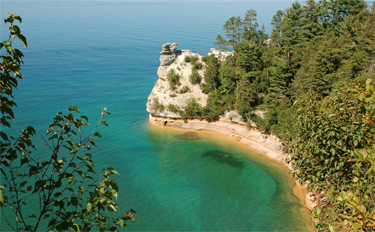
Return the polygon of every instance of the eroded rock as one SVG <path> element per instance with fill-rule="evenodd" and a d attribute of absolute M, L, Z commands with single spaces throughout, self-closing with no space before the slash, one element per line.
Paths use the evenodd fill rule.
<path fill-rule="evenodd" d="M 162 51 L 159 53 L 161 54 L 160 59 L 161 66 L 164 66 L 172 64 L 175 60 L 177 56 L 177 50 L 178 46 L 177 43 L 171 43 L 173 44 L 167 43 L 162 45 Z"/>

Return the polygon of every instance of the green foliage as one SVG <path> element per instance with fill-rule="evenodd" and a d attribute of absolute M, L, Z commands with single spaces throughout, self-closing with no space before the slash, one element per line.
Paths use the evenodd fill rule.
<path fill-rule="evenodd" d="M 200 119 L 202 116 L 202 111 L 203 111 L 201 106 L 197 103 L 195 98 L 194 98 L 187 101 L 187 104 L 185 108 L 185 112 L 186 116 L 191 118 L 192 117 L 196 117 Z"/>
<path fill-rule="evenodd" d="M 214 44 L 215 46 L 219 46 L 219 50 L 224 51 L 229 51 L 228 45 L 228 41 L 224 39 L 221 35 L 218 35 L 216 39 L 216 43 L 215 41 Z"/>
<path fill-rule="evenodd" d="M 219 72 L 220 80 L 220 85 L 219 90 L 220 94 L 224 95 L 227 94 L 231 94 L 235 91 L 236 85 L 236 77 L 235 64 L 229 59 L 224 62 L 220 68 Z"/>
<path fill-rule="evenodd" d="M 181 94 L 188 93 L 186 92 L 190 91 L 190 88 L 187 86 L 183 86 L 179 92 Z"/>
<path fill-rule="evenodd" d="M 224 30 L 226 35 L 228 38 L 228 45 L 233 48 L 234 51 L 236 46 L 241 40 L 242 30 L 242 22 L 240 16 L 236 17 L 233 16 L 228 20 L 226 22 L 223 26 L 223 30 Z"/>
<path fill-rule="evenodd" d="M 166 108 L 165 107 L 162 103 L 159 102 L 157 98 L 154 98 L 153 100 L 153 104 L 152 106 L 154 110 L 158 111 L 162 111 Z"/>
<path fill-rule="evenodd" d="M 193 64 L 197 62 L 199 59 L 197 56 L 185 56 L 184 61 L 189 63 L 190 62 Z"/>
<path fill-rule="evenodd" d="M 202 78 L 198 72 L 197 70 L 193 70 L 191 75 L 189 76 L 189 80 L 191 84 L 200 84 L 202 79 Z"/>
<path fill-rule="evenodd" d="M 293 174 L 302 181 L 309 181 L 314 189 L 318 192 L 330 190 L 327 199 L 329 205 L 322 209 L 319 226 L 323 228 L 334 226 L 353 230 L 373 228 L 374 221 L 372 217 L 375 213 L 375 202 L 371 195 L 375 190 L 374 142 L 375 128 L 373 121 L 375 91 L 370 79 L 367 84 L 366 89 L 360 88 L 353 90 L 344 90 L 326 98 L 321 102 L 312 97 L 303 97 L 298 103 L 300 107 L 299 112 L 297 137 L 289 145 L 288 152 L 292 154 L 291 163 L 295 170 L 300 170 Z M 330 212 L 329 208 L 334 208 L 334 213 Z"/>
<path fill-rule="evenodd" d="M 105 115 L 111 114 L 103 107 L 99 122 L 88 134 L 84 135 L 84 128 L 90 125 L 86 116 L 75 116 L 73 112 L 80 113 L 76 106 L 69 107 L 69 113 L 64 115 L 61 111 L 53 118 L 53 122 L 49 124 L 44 141 L 51 153 L 41 160 L 34 152 L 36 150 L 31 138 L 36 133 L 34 127 L 28 127 L 20 131 L 19 136 L 10 136 L 5 130 L 11 126 L 8 120 L 16 119 L 12 109 L 16 105 L 14 101 L 13 88 L 17 88 L 19 79 L 23 77 L 20 73 L 23 55 L 21 51 L 12 47 L 13 40 L 18 37 L 23 44 L 27 48 L 26 38 L 20 32 L 20 28 L 14 24 L 15 20 L 23 22 L 20 16 L 9 13 L 5 22 L 10 24 L 9 30 L 10 34 L 9 39 L 0 44 L 1 49 L 5 48 L 5 54 L 1 56 L 1 118 L 0 163 L 1 179 L 5 181 L 4 186 L 0 186 L 0 207 L 4 218 L 3 223 L 7 223 L 10 228 L 15 231 L 35 231 L 40 230 L 40 223 L 44 221 L 49 225 L 42 230 L 54 230 L 58 231 L 69 230 L 81 231 L 100 230 L 107 230 L 116 231 L 126 225 L 125 221 L 130 220 L 134 221 L 134 215 L 129 212 L 120 217 L 110 217 L 103 213 L 107 211 L 116 211 L 117 205 L 114 201 L 118 196 L 119 190 L 115 180 L 111 179 L 111 175 L 119 173 L 110 167 L 100 177 L 95 173 L 94 164 L 90 151 L 96 146 L 94 139 L 102 136 L 96 130 L 100 124 L 108 126 L 107 122 L 103 119 Z M 30 215 L 26 215 L 24 208 L 32 201 L 39 201 L 39 207 L 35 208 Z"/>
<path fill-rule="evenodd" d="M 169 95 L 172 99 L 173 98 L 178 96 L 174 93 Z"/>
<path fill-rule="evenodd" d="M 176 105 L 170 104 L 168 106 L 168 110 L 172 112 L 177 113 L 178 111 L 178 107 Z"/>
<path fill-rule="evenodd" d="M 247 40 L 253 42 L 257 42 L 257 34 L 256 29 L 258 26 L 257 22 L 256 24 L 257 18 L 256 20 L 257 15 L 256 11 L 252 9 L 251 9 L 246 12 L 243 22 L 244 30 L 243 37 Z"/>
<path fill-rule="evenodd" d="M 204 74 L 205 85 L 201 85 L 205 92 L 211 92 L 217 89 L 218 88 L 220 83 L 219 78 L 219 69 L 220 67 L 218 59 L 212 54 L 213 55 L 207 56 L 205 58 L 206 68 Z"/>
<path fill-rule="evenodd" d="M 181 76 L 177 73 L 176 72 L 174 69 L 171 69 L 167 74 L 167 79 L 170 85 L 170 89 L 173 90 L 175 90 L 176 89 L 179 84 L 180 86 L 180 80 Z"/>

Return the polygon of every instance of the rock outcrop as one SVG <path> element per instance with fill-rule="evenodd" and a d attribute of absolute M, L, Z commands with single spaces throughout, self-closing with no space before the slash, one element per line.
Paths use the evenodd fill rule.
<path fill-rule="evenodd" d="M 175 60 L 177 56 L 177 47 L 178 47 L 177 43 L 171 43 L 173 44 L 167 43 L 163 45 L 162 50 L 160 53 L 161 54 L 160 58 L 161 66 L 164 66 L 172 64 Z"/>
<path fill-rule="evenodd" d="M 191 50 L 177 50 L 178 46 L 177 43 L 167 43 L 162 46 L 162 49 L 160 59 L 160 65 L 157 71 L 157 74 L 159 78 L 156 82 L 153 89 L 148 97 L 147 110 L 150 114 L 154 116 L 174 118 L 181 118 L 180 114 L 171 108 L 181 111 L 185 108 L 188 101 L 194 98 L 202 107 L 206 106 L 207 104 L 208 95 L 202 92 L 199 84 L 193 84 L 188 80 L 192 72 L 193 65 L 189 62 L 185 62 L 185 57 L 195 57 L 198 62 L 202 64 L 202 69 L 197 71 L 202 78 L 202 83 L 204 83 L 204 78 L 203 80 L 205 65 L 202 59 L 203 55 L 191 52 Z M 172 89 L 167 77 L 171 69 L 180 76 L 179 84 L 176 89 Z M 229 52 L 221 52 L 211 48 L 209 55 L 214 54 L 218 59 L 233 54 Z M 157 108 L 158 105 L 162 105 L 164 107 Z M 187 88 L 188 90 L 184 92 Z"/>

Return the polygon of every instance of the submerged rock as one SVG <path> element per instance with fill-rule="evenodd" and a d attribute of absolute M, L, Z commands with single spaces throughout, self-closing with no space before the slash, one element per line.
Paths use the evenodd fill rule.
<path fill-rule="evenodd" d="M 203 154 L 202 153 L 202 157 L 210 157 L 214 158 L 217 162 L 229 165 L 236 168 L 242 169 L 246 167 L 247 165 L 247 163 L 232 155 L 226 152 L 220 151 L 208 151 Z"/>
<path fill-rule="evenodd" d="M 174 136 L 177 138 L 183 140 L 198 140 L 202 139 L 198 136 L 198 133 L 194 132 L 188 132 Z"/>

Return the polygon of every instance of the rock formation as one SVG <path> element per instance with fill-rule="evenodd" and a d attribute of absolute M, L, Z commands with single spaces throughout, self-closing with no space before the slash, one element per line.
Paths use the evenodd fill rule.
<path fill-rule="evenodd" d="M 173 63 L 177 56 L 178 51 L 177 50 L 178 45 L 175 43 L 169 44 L 171 43 L 165 43 L 167 44 L 163 44 L 160 58 L 161 66 L 164 66 L 169 65 Z"/>
<path fill-rule="evenodd" d="M 152 91 L 148 98 L 147 106 L 147 110 L 151 115 L 155 116 L 173 118 L 181 118 L 180 114 L 174 110 L 173 112 L 169 106 L 176 107 L 178 111 L 183 111 L 186 106 L 188 100 L 194 99 L 202 106 L 206 106 L 208 97 L 208 95 L 203 93 L 199 84 L 192 84 L 189 80 L 189 78 L 192 73 L 192 69 L 193 65 L 189 62 L 185 62 L 185 57 L 189 56 L 192 57 L 196 57 L 198 62 L 202 63 L 203 68 L 197 71 L 202 78 L 202 83 L 204 83 L 203 77 L 204 75 L 204 62 L 202 61 L 203 55 L 196 53 L 192 53 L 191 50 L 177 50 L 177 43 L 168 43 L 163 44 L 160 59 L 160 65 L 157 72 L 158 78 Z M 173 69 L 180 77 L 180 85 L 178 85 L 176 89 L 172 89 L 167 79 L 168 73 Z M 218 57 L 226 57 L 232 53 L 221 52 L 211 48 L 209 55 L 213 54 Z M 164 109 L 156 109 L 154 105 L 162 105 Z M 185 88 L 189 88 L 185 94 L 180 92 Z M 237 116 L 236 120 L 241 121 Z"/>

